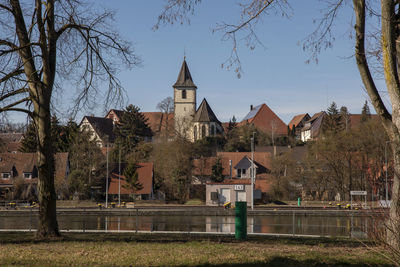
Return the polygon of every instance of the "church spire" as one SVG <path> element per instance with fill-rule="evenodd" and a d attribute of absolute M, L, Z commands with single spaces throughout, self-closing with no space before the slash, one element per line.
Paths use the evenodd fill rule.
<path fill-rule="evenodd" d="M 186 87 L 197 88 L 192 79 L 188 66 L 186 62 L 186 56 L 184 56 L 184 58 L 179 74 L 176 82 L 173 86 L 174 88 L 179 87 Z"/>

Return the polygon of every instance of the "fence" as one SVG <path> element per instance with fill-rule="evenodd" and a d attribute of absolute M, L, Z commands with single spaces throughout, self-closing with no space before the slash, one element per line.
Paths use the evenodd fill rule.
<path fill-rule="evenodd" d="M 141 215 L 138 208 L 128 216 L 117 216 L 93 215 L 93 212 L 84 210 L 79 215 L 58 213 L 58 219 L 60 230 L 74 232 L 128 232 L 141 233 L 145 232 L 154 233 L 185 233 L 224 234 L 233 234 L 235 230 L 235 220 L 234 216 L 206 215 L 197 216 L 179 215 L 165 215 L 159 216 Z M 334 216 L 312 215 L 307 215 L 303 212 L 291 211 L 285 214 L 271 215 L 262 215 L 248 216 L 248 234 L 298 236 L 367 238 L 374 224 L 372 217 L 355 215 L 339 215 Z M 25 212 L 23 216 L 13 216 L 11 213 L 1 217 L 0 222 L 0 231 L 34 231 L 37 227 L 37 220 L 35 212 L 31 207 L 29 213 Z"/>

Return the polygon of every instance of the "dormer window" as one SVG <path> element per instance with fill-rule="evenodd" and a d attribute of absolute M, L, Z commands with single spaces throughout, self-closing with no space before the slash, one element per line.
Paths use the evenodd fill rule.
<path fill-rule="evenodd" d="M 239 178 L 247 176 L 246 175 L 246 169 L 237 169 L 237 177 Z"/>
<path fill-rule="evenodd" d="M 5 172 L 3 173 L 2 174 L 2 179 L 7 180 L 11 178 L 11 173 L 9 172 Z"/>
<path fill-rule="evenodd" d="M 187 94 L 186 90 L 182 90 L 182 99 L 186 99 L 187 98 Z"/>
<path fill-rule="evenodd" d="M 32 177 L 32 173 L 28 172 L 24 172 L 23 175 L 25 179 L 31 179 Z"/>

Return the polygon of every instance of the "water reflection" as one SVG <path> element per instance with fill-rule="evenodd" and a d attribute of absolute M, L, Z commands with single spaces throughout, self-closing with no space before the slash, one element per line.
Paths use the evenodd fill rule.
<path fill-rule="evenodd" d="M 235 220 L 234 216 L 96 216 L 88 215 L 84 216 L 64 215 L 58 215 L 60 229 L 65 230 L 109 230 L 118 231 L 122 230 L 141 231 L 172 231 L 195 232 L 210 232 L 233 233 L 235 230 Z M 361 237 L 373 227 L 373 222 L 371 217 L 359 216 L 318 216 L 289 214 L 287 215 L 278 215 L 258 216 L 248 217 L 247 224 L 248 233 L 300 234 L 305 235 L 338 236 Z M 0 229 L 37 229 L 37 221 L 35 217 L 0 217 Z"/>

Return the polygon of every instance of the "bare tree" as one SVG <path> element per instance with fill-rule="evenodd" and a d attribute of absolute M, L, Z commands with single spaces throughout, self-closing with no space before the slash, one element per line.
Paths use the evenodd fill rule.
<path fill-rule="evenodd" d="M 170 120 L 171 115 L 174 111 L 174 101 L 172 97 L 167 97 L 157 104 L 156 108 L 163 113 L 159 128 L 161 133 L 161 135 L 165 135 L 165 138 L 168 139 L 170 134 L 171 129 L 169 129 L 170 123 L 169 118 Z"/>
<path fill-rule="evenodd" d="M 62 86 L 68 82 L 77 88 L 75 105 L 76 109 L 89 105 L 94 96 L 99 92 L 96 86 L 99 79 L 108 82 L 108 90 L 105 96 L 106 102 L 118 100 L 122 95 L 121 85 L 115 75 L 117 65 L 113 64 L 117 58 L 122 63 L 131 66 L 138 63 L 138 59 L 133 55 L 129 44 L 121 40 L 116 31 L 111 28 L 112 13 L 108 11 L 101 11 L 82 0 L 33 0 L 29 1 L 11 0 L 5 0 L 0 2 L 0 25 L 2 34 L 0 40 L 0 112 L 15 111 L 26 113 L 31 117 L 36 128 L 38 139 L 38 166 L 39 176 L 38 187 L 40 208 L 37 237 L 54 236 L 59 236 L 58 224 L 56 217 L 56 196 L 54 186 L 54 157 L 51 142 L 51 111 L 55 90 L 62 90 Z"/>
<path fill-rule="evenodd" d="M 162 100 L 162 101 L 158 103 L 156 108 L 160 111 L 166 114 L 168 114 L 174 112 L 174 101 L 172 97 L 166 97 L 166 98 Z"/>

